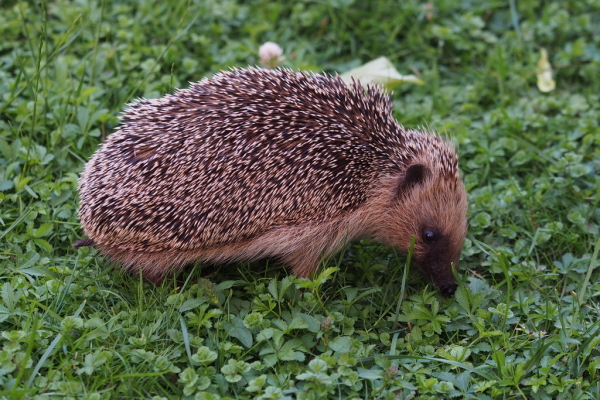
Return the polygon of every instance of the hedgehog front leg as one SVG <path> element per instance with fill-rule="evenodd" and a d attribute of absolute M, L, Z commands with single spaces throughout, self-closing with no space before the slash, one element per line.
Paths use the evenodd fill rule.
<path fill-rule="evenodd" d="M 160 252 L 145 252 L 119 249 L 113 246 L 110 250 L 104 248 L 105 252 L 109 254 L 112 260 L 117 261 L 124 265 L 125 269 L 130 273 L 134 275 L 141 273 L 144 279 L 158 286 L 162 284 L 163 280 L 168 276 L 178 272 L 186 262 L 181 261 L 173 252 L 164 251 Z"/>
<path fill-rule="evenodd" d="M 284 260 L 287 265 L 290 266 L 295 275 L 299 278 L 311 278 L 312 274 L 316 271 L 319 264 L 320 259 L 320 255 L 318 253 L 316 256 L 305 251 L 297 251 L 284 257 Z"/>
<path fill-rule="evenodd" d="M 346 222 L 326 224 L 305 230 L 293 248 L 289 250 L 288 254 L 282 257 L 286 264 L 290 266 L 295 274 L 301 278 L 310 278 L 312 274 L 316 271 L 321 260 L 339 252 L 343 248 L 345 244 L 359 236 L 362 231 L 355 226 L 350 225 Z"/>

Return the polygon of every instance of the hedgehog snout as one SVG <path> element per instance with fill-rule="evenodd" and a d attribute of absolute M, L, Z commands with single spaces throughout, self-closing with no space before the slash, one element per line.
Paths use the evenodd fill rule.
<path fill-rule="evenodd" d="M 455 281 L 454 283 L 450 283 L 440 286 L 439 289 L 442 295 L 446 297 L 449 297 L 455 294 L 458 285 Z"/>

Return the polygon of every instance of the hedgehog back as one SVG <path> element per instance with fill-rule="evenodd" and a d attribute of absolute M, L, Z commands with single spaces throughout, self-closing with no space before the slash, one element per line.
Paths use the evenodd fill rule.
<path fill-rule="evenodd" d="M 274 227 L 330 220 L 363 204 L 379 176 L 400 167 L 405 161 L 397 150 L 401 145 L 401 128 L 392 117 L 390 100 L 376 87 L 365 90 L 357 84 L 348 86 L 337 77 L 279 70 L 248 69 L 223 72 L 163 98 L 132 103 L 122 117 L 123 122 L 86 165 L 80 184 L 81 209 L 80 214 L 85 233 L 98 244 L 109 243 L 125 248 L 156 250 L 162 248 L 190 249 L 240 241 L 259 235 Z"/>

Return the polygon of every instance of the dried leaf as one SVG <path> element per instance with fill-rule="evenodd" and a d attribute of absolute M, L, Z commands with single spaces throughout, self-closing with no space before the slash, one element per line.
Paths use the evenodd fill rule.
<path fill-rule="evenodd" d="M 353 78 L 357 79 L 364 85 L 371 83 L 376 83 L 390 91 L 402 83 L 424 84 L 425 83 L 414 75 L 401 75 L 396 69 L 389 59 L 385 57 L 380 57 L 361 66 L 341 74 L 341 78 L 346 82 L 350 83 Z"/>
<path fill-rule="evenodd" d="M 542 48 L 541 51 L 541 56 L 539 60 L 538 60 L 536 72 L 537 78 L 537 86 L 540 91 L 545 92 L 549 92 L 555 89 L 555 82 L 552 77 L 552 67 L 548 59 L 548 55 L 546 49 Z"/>

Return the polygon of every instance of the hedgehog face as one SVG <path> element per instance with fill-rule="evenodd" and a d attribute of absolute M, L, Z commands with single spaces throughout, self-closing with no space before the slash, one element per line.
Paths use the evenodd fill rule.
<path fill-rule="evenodd" d="M 391 203 L 388 237 L 392 239 L 392 245 L 405 252 L 409 249 L 412 235 L 416 237 L 413 259 L 423 272 L 430 277 L 443 295 L 448 296 L 454 294 L 457 285 L 452 270 L 452 266 L 457 269 L 461 250 L 467 230 L 467 221 L 466 216 L 467 206 L 466 193 L 462 181 L 453 177 L 443 176 L 424 164 L 411 164 L 398 184 L 395 197 Z"/>

